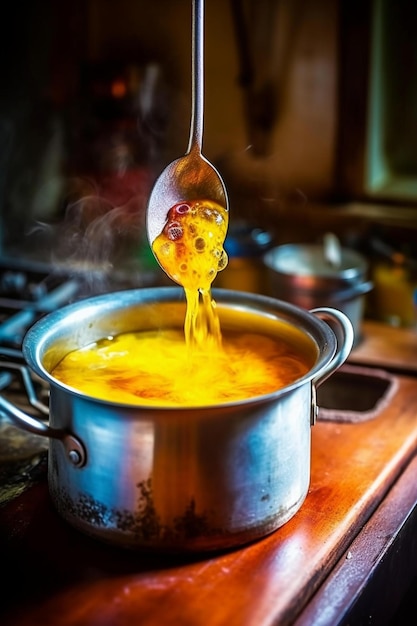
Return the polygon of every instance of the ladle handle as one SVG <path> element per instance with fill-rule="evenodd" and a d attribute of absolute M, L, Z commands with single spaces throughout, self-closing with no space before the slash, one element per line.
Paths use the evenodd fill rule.
<path fill-rule="evenodd" d="M 310 312 L 324 321 L 328 324 L 336 336 L 337 344 L 336 351 L 332 359 L 316 378 L 313 379 L 313 383 L 316 388 L 320 385 L 346 361 L 352 349 L 354 341 L 354 332 L 352 324 L 347 315 L 337 309 L 326 307 L 320 307 L 310 310 Z"/>
<path fill-rule="evenodd" d="M 202 149 L 204 114 L 204 0 L 193 0 L 192 11 L 192 97 L 191 124 L 189 142 L 187 154 L 196 149 L 201 155 Z"/>
<path fill-rule="evenodd" d="M 63 429 L 59 429 L 53 428 L 44 422 L 24 412 L 0 395 L 0 407 L 13 422 L 18 427 L 33 434 L 59 440 L 64 444 L 69 461 L 76 467 L 82 467 L 86 461 L 86 452 L 83 444 L 78 438 Z"/>

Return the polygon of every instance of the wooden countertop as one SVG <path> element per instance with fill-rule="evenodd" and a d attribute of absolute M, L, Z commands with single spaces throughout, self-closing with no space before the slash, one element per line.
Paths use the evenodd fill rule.
<path fill-rule="evenodd" d="M 3 626 L 57 626 L 93 626 L 104 624 L 111 626 L 171 626 L 261 626 L 317 623 L 334 626 L 335 616 L 328 594 L 341 589 L 340 577 L 341 565 L 358 554 L 357 547 L 363 528 L 370 524 L 404 472 L 417 450 L 417 378 L 403 373 L 396 375 L 397 386 L 391 400 L 376 417 L 357 423 L 318 422 L 312 429 L 311 485 L 307 498 L 298 513 L 284 526 L 269 536 L 248 546 L 220 554 L 181 558 L 146 555 L 120 551 L 83 536 L 62 521 L 53 508 L 47 492 L 46 476 L 0 511 L 0 546 L 2 553 L 3 590 L 0 620 Z M 408 360 L 416 357 L 417 343 L 396 333 L 397 342 L 392 342 L 391 329 L 382 328 L 384 338 L 374 337 L 381 329 L 368 322 L 364 327 L 364 339 L 352 355 L 352 361 L 380 366 L 388 362 L 407 370 Z M 379 526 L 377 540 L 381 543 L 387 536 Z M 339 587 L 335 587 L 332 572 L 339 573 Z"/>
<path fill-rule="evenodd" d="M 361 342 L 354 349 L 349 359 L 352 363 L 368 364 L 374 366 L 387 368 L 405 372 L 413 372 L 417 374 L 417 329 L 401 328 L 392 327 L 379 322 L 369 320 L 365 320 L 362 325 L 362 335 Z"/>

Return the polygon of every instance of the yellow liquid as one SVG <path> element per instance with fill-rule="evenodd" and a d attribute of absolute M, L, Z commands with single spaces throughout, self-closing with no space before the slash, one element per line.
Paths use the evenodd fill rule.
<path fill-rule="evenodd" d="M 216 348 L 212 344 L 208 350 L 197 347 L 190 353 L 185 342 L 182 329 L 119 334 L 113 338 L 108 338 L 66 355 L 52 373 L 56 379 L 90 396 L 103 400 L 137 405 L 180 406 L 205 406 L 241 400 L 273 392 L 301 377 L 311 368 L 313 357 L 312 351 L 300 352 L 300 347 L 283 339 L 272 337 L 254 332 L 247 333 L 236 331 L 224 333 L 222 345 Z"/>
<path fill-rule="evenodd" d="M 184 288 L 187 301 L 187 307 L 184 327 L 186 343 L 190 346 L 198 346 L 219 345 L 221 341 L 221 333 L 215 303 L 211 296 L 211 285 L 218 272 L 226 267 L 228 259 L 223 247 L 228 225 L 228 213 L 226 209 L 214 202 L 206 200 L 198 200 L 180 203 L 172 207 L 167 214 L 167 220 L 163 230 L 153 243 L 153 250 L 159 262 L 169 276 Z"/>

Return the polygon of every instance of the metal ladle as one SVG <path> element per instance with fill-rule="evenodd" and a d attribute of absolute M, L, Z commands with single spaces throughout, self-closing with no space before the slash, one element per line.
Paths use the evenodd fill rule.
<path fill-rule="evenodd" d="M 203 59 L 204 37 L 204 0 L 194 0 L 192 12 L 192 110 L 189 142 L 186 154 L 169 164 L 160 175 L 153 186 L 148 202 L 146 220 L 147 234 L 151 246 L 155 239 L 163 230 L 169 209 L 177 203 L 200 199 L 213 201 L 224 207 L 228 212 L 229 204 L 226 190 L 223 180 L 215 168 L 202 154 L 203 119 L 204 97 L 203 81 L 204 63 Z"/>

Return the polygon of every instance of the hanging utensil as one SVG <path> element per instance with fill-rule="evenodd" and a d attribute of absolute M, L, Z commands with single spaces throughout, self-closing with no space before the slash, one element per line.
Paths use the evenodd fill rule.
<path fill-rule="evenodd" d="M 213 201 L 222 206 L 228 211 L 229 203 L 225 185 L 220 175 L 215 168 L 202 154 L 204 98 L 204 90 L 203 86 L 204 68 L 203 52 L 204 48 L 204 0 L 193 0 L 192 76 L 192 109 L 191 124 L 188 148 L 185 155 L 172 162 L 163 170 L 152 189 L 147 208 L 147 232 L 149 241 L 151 245 L 163 229 L 169 209 L 177 203 L 200 199 Z"/>

